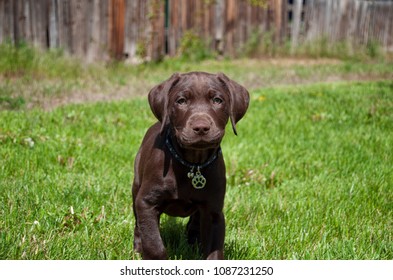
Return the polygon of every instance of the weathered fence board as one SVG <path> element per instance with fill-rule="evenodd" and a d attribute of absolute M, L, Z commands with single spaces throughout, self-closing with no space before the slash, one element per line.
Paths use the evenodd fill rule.
<path fill-rule="evenodd" d="M 378 42 L 387 49 L 393 50 L 393 1 L 371 1 L 349 0 L 315 0 L 313 1 L 308 1 L 305 8 L 307 27 L 304 32 L 306 41 L 311 41 L 323 37 L 330 42 L 334 42 L 346 40 L 355 46 L 361 44 L 366 44 L 371 41 Z"/>
<path fill-rule="evenodd" d="M 347 42 L 352 48 L 373 41 L 377 42 L 387 50 L 393 51 L 393 1 L 339 0 L 271 0 L 261 1 L 239 0 L 86 0 L 0 0 L 0 43 L 9 40 L 14 43 L 26 41 L 39 48 L 61 48 L 67 53 L 92 61 L 111 57 L 136 61 L 139 56 L 156 60 L 167 54 L 173 56 L 177 54 L 182 38 L 187 30 L 191 30 L 209 43 L 209 47 L 222 54 L 234 55 L 246 44 L 255 33 L 271 35 L 276 44 L 290 42 L 294 48 L 303 43 L 323 39 L 329 42 Z"/>

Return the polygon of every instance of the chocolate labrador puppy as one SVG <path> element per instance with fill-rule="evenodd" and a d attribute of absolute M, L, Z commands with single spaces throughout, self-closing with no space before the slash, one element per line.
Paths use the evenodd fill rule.
<path fill-rule="evenodd" d="M 134 180 L 132 189 L 133 199 L 133 207 L 136 220 L 134 235 L 134 248 L 145 259 L 167 259 L 167 254 L 159 230 L 160 214 L 165 213 L 172 216 L 190 217 L 187 227 L 188 243 L 201 243 L 203 255 L 208 259 L 223 259 L 223 253 L 225 230 L 225 222 L 223 212 L 224 197 L 226 186 L 225 166 L 220 148 L 220 144 L 225 132 L 225 127 L 229 119 L 235 134 L 237 134 L 235 125 L 244 115 L 249 105 L 249 95 L 246 89 L 223 74 L 212 74 L 201 72 L 191 72 L 183 74 L 175 74 L 151 90 L 148 97 L 150 106 L 158 122 L 148 129 L 135 160 Z"/>

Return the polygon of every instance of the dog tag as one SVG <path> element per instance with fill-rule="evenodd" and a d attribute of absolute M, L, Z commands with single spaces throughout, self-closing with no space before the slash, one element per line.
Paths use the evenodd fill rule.
<path fill-rule="evenodd" d="M 200 189 L 204 188 L 206 183 L 206 179 L 201 173 L 199 169 L 198 169 L 196 173 L 192 178 L 192 184 L 195 189 Z"/>

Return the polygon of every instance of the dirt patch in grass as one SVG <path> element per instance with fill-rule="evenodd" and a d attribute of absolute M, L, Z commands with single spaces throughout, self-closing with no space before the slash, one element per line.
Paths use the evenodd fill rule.
<path fill-rule="evenodd" d="M 321 58 L 317 59 L 309 58 L 272 58 L 270 57 L 264 58 L 263 57 L 259 59 L 244 59 L 234 60 L 233 65 L 244 66 L 244 65 L 257 67 L 261 65 L 281 66 L 288 67 L 296 65 L 299 66 L 327 65 L 337 65 L 342 63 L 342 61 L 338 59 L 330 58 Z"/>
<path fill-rule="evenodd" d="M 144 88 L 140 88 L 137 90 L 131 87 L 125 87 L 117 88 L 113 90 L 105 92 L 92 92 L 80 91 L 55 97 L 40 98 L 36 98 L 27 104 L 28 108 L 40 107 L 46 110 L 51 110 L 58 107 L 73 104 L 77 104 L 101 102 L 105 102 L 125 100 L 133 98 L 146 96 L 151 87 L 145 86 Z M 318 79 L 300 79 L 296 77 L 288 77 L 283 83 L 274 83 L 260 80 L 256 78 L 250 77 L 249 81 L 244 85 L 251 91 L 259 88 L 276 86 L 279 85 L 289 85 L 310 84 L 318 82 L 322 82 Z M 347 81 L 375 81 L 393 79 L 393 77 L 387 75 L 379 76 L 381 75 L 372 76 L 368 75 L 364 76 L 360 75 L 334 76 L 325 77 L 324 83 Z"/>
<path fill-rule="evenodd" d="M 61 95 L 49 97 L 40 97 L 38 96 L 34 97 L 28 105 L 29 108 L 39 107 L 45 110 L 51 110 L 57 107 L 73 104 L 93 103 L 98 102 L 106 102 L 122 100 L 133 98 L 147 94 L 149 88 L 147 85 L 143 87 L 140 84 L 135 87 L 130 86 L 115 87 L 110 89 L 106 89 L 102 91 L 84 90 L 79 90 L 71 92 Z"/>

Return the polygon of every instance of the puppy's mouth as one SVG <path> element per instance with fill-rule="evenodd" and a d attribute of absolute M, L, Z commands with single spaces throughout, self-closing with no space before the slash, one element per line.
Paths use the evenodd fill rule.
<path fill-rule="evenodd" d="M 180 133 L 176 132 L 176 136 L 178 144 L 183 148 L 187 149 L 191 149 L 202 150 L 215 148 L 219 147 L 220 144 L 223 137 L 223 133 L 216 133 L 213 135 L 205 135 L 201 136 L 197 135 L 188 135 L 185 133 Z"/>

